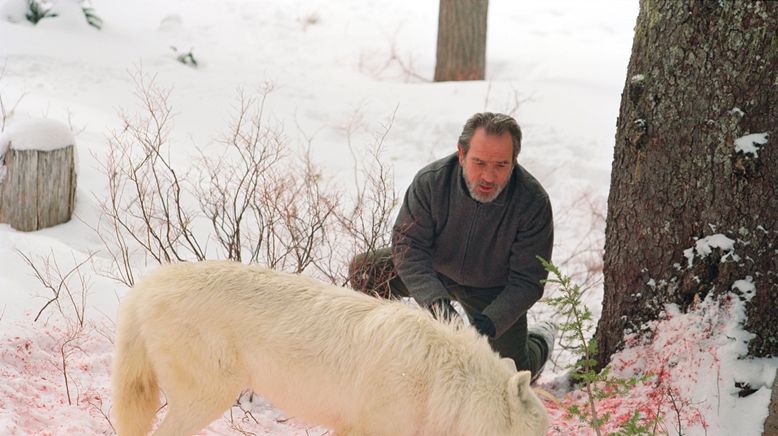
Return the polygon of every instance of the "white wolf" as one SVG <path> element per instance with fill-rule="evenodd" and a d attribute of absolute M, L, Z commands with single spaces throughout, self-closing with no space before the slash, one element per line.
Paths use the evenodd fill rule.
<path fill-rule="evenodd" d="M 530 372 L 517 372 L 511 360 L 500 358 L 474 329 L 439 323 L 424 311 L 403 303 L 381 300 L 344 288 L 328 285 L 310 278 L 232 262 L 210 261 L 162 266 L 135 286 L 121 303 L 112 375 L 113 412 L 119 436 L 145 435 L 150 429 L 159 404 L 159 388 L 165 392 L 169 409 L 156 435 L 191 435 L 222 415 L 234 403 L 242 389 L 249 387 L 288 414 L 306 422 L 334 429 L 338 435 L 401 436 L 421 435 L 499 436 L 544 434 L 548 423 L 545 408 L 529 386 Z"/>

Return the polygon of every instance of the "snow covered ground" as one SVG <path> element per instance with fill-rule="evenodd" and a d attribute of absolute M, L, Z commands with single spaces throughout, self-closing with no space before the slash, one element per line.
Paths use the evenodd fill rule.
<path fill-rule="evenodd" d="M 102 31 L 88 25 L 75 0 L 53 0 L 58 17 L 42 19 L 35 27 L 24 19 L 25 0 L 0 0 L 0 93 L 7 116 L 0 126 L 9 131 L 30 119 L 47 118 L 67 124 L 74 133 L 79 157 L 75 218 L 67 223 L 30 234 L 0 224 L 0 434 L 110 434 L 109 369 L 116 307 L 126 288 L 91 269 L 73 287 L 86 289 L 85 334 L 79 334 L 51 307 L 41 311 L 51 296 L 21 254 L 40 266 L 47 257 L 64 273 L 87 258 L 97 272 L 112 265 L 94 228 L 99 218 L 99 200 L 107 196 L 107 180 L 100 167 L 111 133 L 123 129 L 121 114 L 140 110 L 132 81 L 141 71 L 172 91 L 169 98 L 175 117 L 169 143 L 177 165 L 186 168 L 198 150 L 209 150 L 234 115 L 238 88 L 252 94 L 269 82 L 274 88 L 266 103 L 266 112 L 294 147 L 309 147 L 313 161 L 346 193 L 354 190 L 352 148 L 368 147 L 393 115 L 392 126 L 384 141 L 384 159 L 393 169 L 396 193 L 401 196 L 416 171 L 427 162 L 452 152 L 463 121 L 476 111 L 514 112 L 525 133 L 520 162 L 541 180 L 551 195 L 556 221 L 555 262 L 579 279 L 595 279 L 585 298 L 597 319 L 603 291 L 598 283 L 613 139 L 638 6 L 637 0 L 490 1 L 486 81 L 433 84 L 438 2 L 351 0 L 227 0 L 93 1 L 94 11 L 103 21 Z M 613 414 L 606 428 L 613 431 L 637 410 L 645 416 L 663 415 L 659 433 L 758 435 L 761 431 L 777 360 L 740 360 L 748 334 L 737 324 L 743 317 L 742 301 L 732 297 L 720 305 L 706 300 L 688 315 L 668 307 L 666 319 L 650 327 L 657 333 L 651 344 L 635 339 L 627 350 L 614 357 L 614 372 L 625 377 L 651 373 L 651 378 L 626 396 L 604 400 L 601 409 Z M 322 435 L 328 431 L 293 421 L 260 400 L 245 399 L 206 430 L 206 434 Z M 559 396 L 561 403 L 546 402 L 554 422 L 549 434 L 586 434 L 586 426 L 565 414 L 564 407 L 583 401 L 581 392 L 564 392 L 564 366 L 570 358 L 562 351 L 541 379 L 541 386 Z M 757 392 L 739 399 L 734 382 L 749 383 Z M 177 61 L 176 56 L 191 52 L 199 65 L 195 68 Z M 532 317 L 548 315 L 549 308 L 537 307 Z M 63 302 L 65 312 L 80 305 Z"/>

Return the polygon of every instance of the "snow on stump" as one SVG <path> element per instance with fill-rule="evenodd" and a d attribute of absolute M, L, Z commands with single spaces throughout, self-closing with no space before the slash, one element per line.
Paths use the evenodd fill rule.
<path fill-rule="evenodd" d="M 76 181 L 74 139 L 73 134 L 67 126 L 56 121 L 45 119 L 36 119 L 15 124 L 0 136 L 0 223 L 7 223 L 15 229 L 22 231 L 33 231 L 53 226 L 70 220 L 74 207 Z"/>

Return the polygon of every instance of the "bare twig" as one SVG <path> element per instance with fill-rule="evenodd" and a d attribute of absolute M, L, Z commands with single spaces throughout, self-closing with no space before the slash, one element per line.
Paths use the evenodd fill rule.
<path fill-rule="evenodd" d="M 115 434 L 116 430 L 114 427 L 110 418 L 110 409 L 107 411 L 103 410 L 103 402 L 101 397 L 96 395 L 95 396 L 87 395 L 86 400 L 87 404 L 96 409 L 99 414 L 103 417 L 110 427 Z"/>
<path fill-rule="evenodd" d="M 22 93 L 14 103 L 9 106 L 5 101 L 2 96 L 2 92 L 0 92 L 0 133 L 4 131 L 7 124 L 8 119 L 13 115 L 16 109 L 24 97 L 25 97 L 26 93 Z M 4 62 L 0 71 L 0 85 L 4 78 L 6 73 L 7 63 Z"/>
<path fill-rule="evenodd" d="M 65 319 L 69 318 L 64 312 L 60 299 L 63 289 L 71 306 L 79 326 L 83 327 L 85 321 L 86 303 L 88 292 L 87 280 L 80 268 L 92 259 L 96 253 L 89 254 L 86 259 L 78 263 L 71 269 L 63 274 L 52 252 L 49 256 L 42 260 L 43 266 L 38 266 L 32 258 L 19 250 L 17 252 L 33 271 L 35 276 L 45 288 L 51 291 L 52 295 L 36 315 L 33 321 L 38 321 L 42 314 L 50 305 L 55 304 Z M 81 288 L 76 296 L 71 288 L 70 278 L 73 274 L 77 277 Z"/>
<path fill-rule="evenodd" d="M 505 102 L 498 111 L 516 118 L 519 108 L 526 103 L 533 101 L 533 96 L 525 97 L 522 98 L 517 90 L 511 86 L 512 92 L 510 96 L 510 100 Z M 485 95 L 483 110 L 485 111 L 489 110 L 492 104 L 491 100 L 492 84 L 492 80 L 488 80 L 487 87 Z"/>
<path fill-rule="evenodd" d="M 69 336 L 60 346 L 61 361 L 65 387 L 66 389 L 66 393 L 69 405 L 72 405 L 68 376 L 68 367 L 67 362 L 68 358 L 72 351 L 70 347 L 72 342 L 75 340 L 76 336 Z"/>
<path fill-rule="evenodd" d="M 420 82 L 431 82 L 432 80 L 419 74 L 415 69 L 413 56 L 407 54 L 407 60 L 403 60 L 402 56 L 398 53 L 397 44 L 397 37 L 398 31 L 395 31 L 389 42 L 389 53 L 380 66 L 374 65 L 368 60 L 368 56 L 365 54 L 360 55 L 358 69 L 377 79 L 384 79 L 387 74 L 387 70 L 389 70 L 393 67 L 398 67 L 405 82 L 409 82 L 412 78 Z"/>
<path fill-rule="evenodd" d="M 337 209 L 335 214 L 338 224 L 339 243 L 330 242 L 330 251 L 349 254 L 347 261 L 335 261 L 332 257 L 316 263 L 316 268 L 334 283 L 342 285 L 352 279 L 342 267 L 357 254 L 374 252 L 379 249 L 389 246 L 393 213 L 399 201 L 394 188 L 394 182 L 391 168 L 384 163 L 383 153 L 386 140 L 394 122 L 398 108 L 395 108 L 391 115 L 374 134 L 373 143 L 368 149 L 366 159 L 361 159 L 356 152 L 352 142 L 352 137 L 362 125 L 361 113 L 357 111 L 343 128 L 345 133 L 354 164 L 354 194 L 347 203 Z M 388 274 L 387 279 L 373 285 L 380 288 L 386 287 L 386 282 L 392 278 Z M 364 289 L 369 293 L 378 289 Z"/>

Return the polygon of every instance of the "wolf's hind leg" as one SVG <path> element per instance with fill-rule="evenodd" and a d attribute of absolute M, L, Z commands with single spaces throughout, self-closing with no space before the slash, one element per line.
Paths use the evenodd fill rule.
<path fill-rule="evenodd" d="M 217 419 L 234 404 L 242 389 L 239 385 L 215 387 L 211 386 L 197 386 L 192 389 L 180 389 L 175 392 L 167 393 L 168 403 L 168 411 L 161 424 L 155 432 L 153 436 L 178 436 L 195 434 Z"/>

